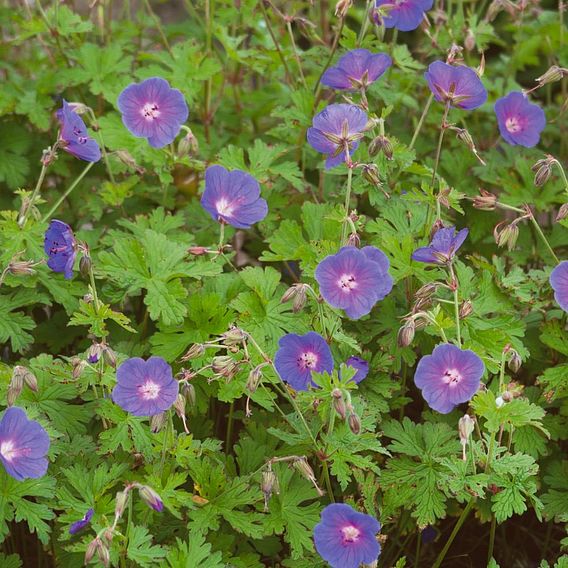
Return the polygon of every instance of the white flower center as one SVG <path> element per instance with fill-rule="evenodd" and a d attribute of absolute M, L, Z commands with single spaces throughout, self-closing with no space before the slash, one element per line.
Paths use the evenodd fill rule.
<path fill-rule="evenodd" d="M 310 370 L 314 368 L 318 361 L 318 357 L 315 353 L 311 352 L 303 352 L 298 359 L 298 363 L 301 368 L 305 370 L 306 369 L 310 369 Z"/>
<path fill-rule="evenodd" d="M 344 274 L 339 278 L 338 283 L 339 286 L 343 292 L 348 293 L 352 290 L 358 286 L 353 275 L 349 274 Z"/>
<path fill-rule="evenodd" d="M 517 117 L 508 117 L 505 122 L 505 126 L 508 132 L 513 133 L 519 132 L 521 130 L 521 126 L 520 122 Z"/>
<path fill-rule="evenodd" d="M 158 118 L 161 114 L 158 106 L 156 103 L 146 103 L 142 109 L 142 114 L 147 121 L 152 121 Z"/>
<path fill-rule="evenodd" d="M 13 462 L 13 459 L 17 457 L 19 453 L 18 449 L 14 447 L 14 442 L 10 440 L 0 442 L 0 453 L 5 460 L 9 462 Z"/>
<path fill-rule="evenodd" d="M 230 216 L 234 210 L 234 206 L 227 199 L 223 198 L 218 201 L 215 204 L 217 211 L 220 216 Z"/>
<path fill-rule="evenodd" d="M 453 385 L 457 385 L 462 379 L 462 377 L 459 372 L 455 369 L 451 369 L 446 371 L 443 377 L 443 379 L 446 384 Z"/>
<path fill-rule="evenodd" d="M 341 531 L 343 535 L 344 542 L 356 542 L 360 535 L 360 530 L 355 527 L 350 525 L 342 528 Z"/>
<path fill-rule="evenodd" d="M 157 384 L 148 379 L 144 384 L 139 387 L 139 392 L 142 396 L 144 400 L 154 400 L 159 396 L 161 387 Z"/>

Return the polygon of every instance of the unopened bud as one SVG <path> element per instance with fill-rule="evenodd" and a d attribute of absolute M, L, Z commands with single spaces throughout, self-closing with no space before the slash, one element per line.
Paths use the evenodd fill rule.
<path fill-rule="evenodd" d="M 472 51 L 475 47 L 475 36 L 470 28 L 468 28 L 466 34 L 466 36 L 464 42 L 464 46 L 467 51 Z"/>
<path fill-rule="evenodd" d="M 556 65 L 553 65 L 542 75 L 535 80 L 539 83 L 539 86 L 543 86 L 549 83 L 560 81 L 563 77 L 568 76 L 568 69 L 562 68 Z"/>
<path fill-rule="evenodd" d="M 251 394 L 255 393 L 262 378 L 262 369 L 264 365 L 260 364 L 253 368 L 249 374 L 247 379 L 246 386 L 247 391 Z"/>
<path fill-rule="evenodd" d="M 139 494 L 146 503 L 153 509 L 158 512 L 162 512 L 164 507 L 163 501 L 161 499 L 159 495 L 155 490 L 150 487 L 146 485 L 142 485 L 138 488 Z"/>
<path fill-rule="evenodd" d="M 279 485 L 277 477 L 274 472 L 270 469 L 262 472 L 261 485 L 261 490 L 264 496 L 264 511 L 268 512 L 269 509 L 268 504 L 273 493 L 279 494 Z"/>
<path fill-rule="evenodd" d="M 362 169 L 363 177 L 372 184 L 376 186 L 381 186 L 381 181 L 378 167 L 374 164 L 365 164 Z"/>
<path fill-rule="evenodd" d="M 518 372 L 521 366 L 522 362 L 521 358 L 519 354 L 515 349 L 511 349 L 508 364 L 509 369 L 514 373 Z"/>
<path fill-rule="evenodd" d="M 341 19 L 345 18 L 347 14 L 349 9 L 353 4 L 353 0 L 340 0 L 336 3 L 335 10 L 335 16 Z"/>
<path fill-rule="evenodd" d="M 408 319 L 404 324 L 399 330 L 397 338 L 397 342 L 399 347 L 406 347 L 410 346 L 413 340 L 415 335 L 416 325 L 414 319 Z"/>
<path fill-rule="evenodd" d="M 201 344 L 193 344 L 190 348 L 181 358 L 182 361 L 187 361 L 193 359 L 199 358 L 199 357 L 203 356 L 206 350 L 205 345 Z"/>
<path fill-rule="evenodd" d="M 505 400 L 501 397 L 503 396 L 498 396 L 495 400 L 496 407 L 499 408 L 503 407 L 505 403 Z"/>
<path fill-rule="evenodd" d="M 185 382 L 182 386 L 182 392 L 186 399 L 189 405 L 190 409 L 196 407 L 196 396 L 195 387 L 190 383 Z"/>
<path fill-rule="evenodd" d="M 499 223 L 494 230 L 494 235 L 496 242 L 499 247 L 507 246 L 508 250 L 512 250 L 517 242 L 519 231 L 517 224 L 513 222 L 512 224 L 506 225 L 501 229 L 499 227 L 504 223 Z"/>
<path fill-rule="evenodd" d="M 167 419 L 167 415 L 165 412 L 161 412 L 152 416 L 150 420 L 150 426 L 152 433 L 159 433 L 165 424 Z"/>
<path fill-rule="evenodd" d="M 434 283 L 428 283 L 419 288 L 415 293 L 415 297 L 418 299 L 427 299 L 431 298 L 436 291 L 438 287 L 438 283 L 432 282 Z"/>
<path fill-rule="evenodd" d="M 145 174 L 145 169 L 139 165 L 137 163 L 133 157 L 128 151 L 124 150 L 119 150 L 115 152 L 115 154 L 121 162 L 129 168 L 136 171 L 140 175 Z"/>
<path fill-rule="evenodd" d="M 116 354 L 113 349 L 109 346 L 105 344 L 102 349 L 103 349 L 103 358 L 106 364 L 114 368 L 116 368 L 117 362 L 117 358 Z"/>
<path fill-rule="evenodd" d="M 222 334 L 223 344 L 227 346 L 231 346 L 238 345 L 242 344 L 247 338 L 246 333 L 242 330 L 236 327 L 232 327 L 229 331 Z"/>
<path fill-rule="evenodd" d="M 293 460 L 293 465 L 300 473 L 304 477 L 312 483 L 320 496 L 322 496 L 324 493 L 318 485 L 315 475 L 312 468 L 308 463 L 305 457 L 300 457 Z"/>
<path fill-rule="evenodd" d="M 117 492 L 115 499 L 115 519 L 120 519 L 124 513 L 129 497 L 129 490 L 124 490 L 126 491 L 121 491 Z"/>
<path fill-rule="evenodd" d="M 109 544 L 112 542 L 114 535 L 114 531 L 109 526 L 103 533 L 103 537 Z"/>
<path fill-rule="evenodd" d="M 281 298 L 280 303 L 286 303 L 293 299 L 296 295 L 298 291 L 298 287 L 295 283 L 285 291 Z"/>
<path fill-rule="evenodd" d="M 514 398 L 513 393 L 512 393 L 509 391 L 505 391 L 501 394 L 501 398 L 502 398 L 504 402 L 511 402 L 513 399 Z"/>
<path fill-rule="evenodd" d="M 567 217 L 568 217 L 568 203 L 564 203 L 560 208 L 556 216 L 555 221 L 559 222 L 563 220 Z"/>
<path fill-rule="evenodd" d="M 90 273 L 92 266 L 92 262 L 90 257 L 88 254 L 84 254 L 81 258 L 79 262 L 79 269 L 80 273 L 83 277 L 84 278 L 89 278 Z"/>
<path fill-rule="evenodd" d="M 8 387 L 7 394 L 7 404 L 9 407 L 13 406 L 18 397 L 21 393 L 23 389 L 24 383 L 24 379 L 25 375 L 28 371 L 25 367 L 21 366 L 16 366 L 13 370 L 12 376 Z"/>
<path fill-rule="evenodd" d="M 293 300 L 292 309 L 294 313 L 299 313 L 304 307 L 306 303 L 307 299 L 307 290 L 305 285 L 299 285 L 297 291 L 297 292 Z"/>
<path fill-rule="evenodd" d="M 20 261 L 14 260 L 9 263 L 8 268 L 8 272 L 13 275 L 18 276 L 22 276 L 33 275 L 36 271 L 32 268 L 37 264 L 33 261 Z"/>
<path fill-rule="evenodd" d="M 101 343 L 93 343 L 90 347 L 87 352 L 87 363 L 94 364 L 98 362 L 102 353 L 103 349 Z"/>
<path fill-rule="evenodd" d="M 374 156 L 381 152 L 383 152 L 385 156 L 388 160 L 392 160 L 394 151 L 391 141 L 387 137 L 383 135 L 379 135 L 370 142 L 369 147 L 369 155 Z"/>
<path fill-rule="evenodd" d="M 75 380 L 79 379 L 83 371 L 87 365 L 86 361 L 83 360 L 77 357 L 73 357 L 71 360 L 72 368 L 72 378 Z"/>
<path fill-rule="evenodd" d="M 466 413 L 458 422 L 458 428 L 460 440 L 460 443 L 465 446 L 468 442 L 469 438 L 474 430 L 475 425 L 475 421 Z"/>
<path fill-rule="evenodd" d="M 342 420 L 345 420 L 347 412 L 346 406 L 342 391 L 336 388 L 332 392 L 331 394 L 333 398 L 333 407 L 335 411 L 340 416 Z"/>
<path fill-rule="evenodd" d="M 469 300 L 465 300 L 460 307 L 459 311 L 459 315 L 460 319 L 463 319 L 469 316 L 473 311 L 473 305 L 471 301 Z"/>
<path fill-rule="evenodd" d="M 188 254 L 190 254 L 194 256 L 201 256 L 206 254 L 209 250 L 207 247 L 199 246 L 192 246 L 187 249 Z"/>
<path fill-rule="evenodd" d="M 351 408 L 351 411 L 348 417 L 348 423 L 349 427 L 353 434 L 358 435 L 361 431 L 361 422 L 359 417 Z"/>
<path fill-rule="evenodd" d="M 488 211 L 496 210 L 495 209 L 497 201 L 497 196 L 483 189 L 480 189 L 480 195 L 473 198 L 473 206 L 478 209 Z"/>
<path fill-rule="evenodd" d="M 110 552 L 108 546 L 100 538 L 97 549 L 97 556 L 99 560 L 103 565 L 106 568 L 110 566 Z"/>
<path fill-rule="evenodd" d="M 182 157 L 187 155 L 188 156 L 194 156 L 198 154 L 199 148 L 198 140 L 194 135 L 190 129 L 189 131 L 180 141 L 178 145 L 177 152 L 178 156 Z"/>
<path fill-rule="evenodd" d="M 99 545 L 100 539 L 97 537 L 90 542 L 86 550 L 85 556 L 84 559 L 84 565 L 86 565 L 90 563 L 98 549 Z"/>
<path fill-rule="evenodd" d="M 537 170 L 534 179 L 534 185 L 537 187 L 542 187 L 549 179 L 552 173 L 551 165 L 547 162 L 543 163 Z"/>
<path fill-rule="evenodd" d="M 361 244 L 361 240 L 359 236 L 356 232 L 352 232 L 349 236 L 347 242 L 347 246 L 352 246 L 358 248 L 359 248 Z"/>
<path fill-rule="evenodd" d="M 226 378 L 232 378 L 237 369 L 237 363 L 229 356 L 218 356 L 213 359 L 211 364 L 213 372 L 217 375 L 222 376 Z"/>

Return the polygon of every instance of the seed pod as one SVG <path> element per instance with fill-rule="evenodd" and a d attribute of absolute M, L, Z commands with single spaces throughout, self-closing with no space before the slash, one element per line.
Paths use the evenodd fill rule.
<path fill-rule="evenodd" d="M 150 420 L 150 425 L 152 433 L 156 433 L 160 432 L 164 425 L 165 425 L 167 416 L 165 412 L 163 412 L 152 416 Z"/>
<path fill-rule="evenodd" d="M 416 325 L 414 319 L 408 319 L 404 324 L 399 330 L 397 338 L 397 342 L 399 347 L 406 347 L 410 346 L 414 338 L 415 334 Z"/>
<path fill-rule="evenodd" d="M 333 403 L 333 407 L 335 411 L 340 416 L 342 420 L 345 420 L 347 411 L 345 402 L 342 391 L 336 388 L 331 392 Z"/>
<path fill-rule="evenodd" d="M 353 434 L 358 435 L 361 431 L 361 422 L 359 416 L 352 410 L 354 409 L 350 409 L 351 411 L 348 417 L 348 423 L 349 427 Z"/>
<path fill-rule="evenodd" d="M 465 300 L 460 307 L 459 311 L 459 315 L 460 319 L 464 319 L 473 313 L 473 305 L 471 301 L 472 300 Z"/>
<path fill-rule="evenodd" d="M 181 361 L 185 361 L 202 357 L 206 350 L 205 345 L 201 344 L 193 344 L 187 352 L 182 356 Z"/>
<path fill-rule="evenodd" d="M 162 512 L 164 505 L 158 493 L 148 485 L 142 485 L 138 487 L 139 494 L 146 503 L 153 509 L 158 512 Z"/>

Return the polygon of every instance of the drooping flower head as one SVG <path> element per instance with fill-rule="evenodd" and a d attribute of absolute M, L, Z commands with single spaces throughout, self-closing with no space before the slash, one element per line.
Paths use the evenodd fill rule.
<path fill-rule="evenodd" d="M 436 100 L 442 102 L 449 102 L 451 106 L 458 107 L 467 110 L 472 110 L 482 105 L 487 99 L 487 92 L 475 70 L 466 66 L 454 66 L 441 61 L 436 61 L 430 64 L 424 75 Z"/>
<path fill-rule="evenodd" d="M 117 368 L 117 383 L 112 393 L 112 400 L 124 410 L 136 416 L 152 416 L 168 410 L 176 400 L 179 388 L 178 382 L 174 379 L 170 365 L 163 358 L 154 356 L 145 361 L 137 357 L 128 359 Z"/>
<path fill-rule="evenodd" d="M 550 279 L 550 284 L 555 293 L 554 296 L 557 303 L 564 311 L 568 312 L 568 261 L 563 261 L 551 272 Z"/>
<path fill-rule="evenodd" d="M 425 400 L 432 409 L 443 414 L 451 412 L 458 404 L 469 401 L 478 390 L 485 368 L 484 364 L 480 357 L 471 350 L 463 350 L 452 344 L 441 344 L 436 347 L 431 355 L 424 356 L 418 363 L 414 379 L 416 386 L 420 389 Z"/>
<path fill-rule="evenodd" d="M 171 88 L 168 82 L 162 78 L 154 77 L 145 80 L 138 84 L 131 84 L 122 91 L 118 99 L 118 107 L 122 115 L 123 122 L 127 129 L 136 137 L 147 138 L 150 145 L 155 148 L 161 148 L 172 142 L 178 134 L 181 126 L 187 119 L 189 114 L 188 108 L 182 93 L 178 90 Z"/>
<path fill-rule="evenodd" d="M 96 162 L 100 160 L 101 156 L 101 151 L 96 141 L 88 135 L 87 128 L 81 117 L 73 110 L 73 106 L 63 100 L 63 107 L 57 111 L 56 115 L 61 127 L 58 145 L 67 152 L 80 159 L 90 162 Z"/>
<path fill-rule="evenodd" d="M 307 132 L 307 141 L 315 150 L 327 155 L 326 168 L 332 168 L 346 161 L 346 148 L 351 158 L 357 148 L 367 126 L 368 120 L 367 114 L 359 107 L 349 104 L 331 104 L 313 118 L 313 123 Z"/>
<path fill-rule="evenodd" d="M 456 229 L 453 227 L 444 227 L 440 229 L 435 233 L 429 246 L 419 248 L 412 253 L 412 259 L 416 261 L 441 265 L 451 262 L 459 248 L 461 247 L 469 232 L 467 228 L 462 229 L 456 233 Z"/>
<path fill-rule="evenodd" d="M 425 12 L 431 9 L 433 4 L 433 0 L 376 0 L 376 7 L 386 6 L 388 10 L 388 14 L 379 18 L 375 16 L 377 23 L 384 25 L 385 28 L 395 28 L 401 31 L 411 31 L 417 28 L 424 18 Z"/>
<path fill-rule="evenodd" d="M 341 57 L 336 65 L 326 70 L 321 79 L 321 83 L 329 87 L 340 90 L 358 90 L 367 87 L 382 76 L 385 72 L 392 64 L 392 60 L 389 55 L 382 53 L 374 54 L 365 49 L 355 49 L 345 54 Z"/>
<path fill-rule="evenodd" d="M 357 384 L 367 377 L 369 370 L 369 362 L 359 357 L 355 356 L 351 356 L 346 360 L 345 365 L 351 367 L 357 371 L 351 380 Z"/>
<path fill-rule="evenodd" d="M 67 280 L 73 277 L 73 267 L 77 252 L 77 244 L 72 230 L 69 225 L 59 220 L 53 220 L 51 221 L 44 238 L 44 251 L 49 258 L 47 264 L 55 272 L 62 272 Z"/>
<path fill-rule="evenodd" d="M 205 175 L 205 189 L 201 199 L 201 204 L 214 220 L 225 223 L 237 228 L 248 229 L 254 224 L 264 219 L 268 212 L 267 202 L 260 195 L 260 187 L 257 181 L 249 174 L 239 170 L 229 171 L 219 165 L 214 165 L 207 168 Z"/>
<path fill-rule="evenodd" d="M 44 476 L 48 467 L 48 462 L 46 455 L 50 446 L 50 440 L 48 434 L 38 422 L 28 419 L 23 409 L 16 407 L 10 407 L 5 412 L 0 422 L 0 459 L 7 473 L 18 481 L 28 478 L 38 478 Z"/>
<path fill-rule="evenodd" d="M 279 348 L 275 355 L 274 365 L 281 379 L 297 391 L 306 391 L 310 385 L 315 385 L 312 381 L 312 372 L 320 373 L 325 372 L 331 373 L 334 365 L 330 348 L 322 336 L 314 332 L 309 332 L 303 335 L 288 334 L 279 339 Z"/>
<path fill-rule="evenodd" d="M 509 144 L 530 147 L 534 147 L 540 141 L 540 134 L 546 125 L 546 118 L 543 109 L 539 106 L 529 102 L 528 98 L 522 92 L 511 92 L 506 96 L 501 98 L 496 101 L 494 108 L 497 117 L 500 134 Z"/>
<path fill-rule="evenodd" d="M 314 527 L 314 542 L 317 551 L 322 558 L 329 563 L 332 568 L 359 568 L 362 563 L 371 564 L 378 558 L 381 550 L 380 546 L 376 539 L 376 535 L 380 529 L 380 523 L 372 516 L 355 511 L 350 505 L 335 503 L 329 505 L 322 510 L 320 523 Z"/>
<path fill-rule="evenodd" d="M 385 254 L 375 247 L 367 246 L 361 249 L 352 246 L 342 247 L 337 254 L 328 256 L 317 265 L 315 275 L 320 287 L 320 292 L 326 302 L 332 306 L 344 310 L 348 317 L 356 320 L 369 313 L 377 301 L 381 301 L 391 290 L 393 285 L 393 280 L 388 272 L 389 262 Z"/>
<path fill-rule="evenodd" d="M 69 533 L 72 535 L 76 534 L 81 531 L 90 524 L 92 518 L 94 514 L 94 509 L 90 508 L 85 514 L 82 518 L 72 523 L 69 527 Z"/>

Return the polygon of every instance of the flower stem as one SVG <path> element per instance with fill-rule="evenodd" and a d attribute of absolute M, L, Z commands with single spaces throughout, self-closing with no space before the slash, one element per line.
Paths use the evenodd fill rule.
<path fill-rule="evenodd" d="M 294 56 L 296 60 L 302 82 L 305 88 L 308 89 L 307 83 L 304 75 L 302 66 L 295 41 L 293 31 L 291 26 L 291 22 L 288 20 L 286 24 L 288 32 L 291 42 L 293 50 Z"/>
<path fill-rule="evenodd" d="M 461 348 L 461 331 L 460 324 L 459 305 L 459 301 L 458 294 L 459 284 L 453 268 L 453 264 L 449 264 L 449 269 L 452 280 L 454 312 L 455 316 L 456 326 L 456 334 L 458 346 Z"/>
<path fill-rule="evenodd" d="M 527 210 L 530 214 L 529 218 L 535 229 L 546 247 L 551 255 L 554 259 L 557 264 L 561 263 L 554 251 L 535 218 L 533 212 L 527 206 Z"/>
<path fill-rule="evenodd" d="M 435 96 L 431 93 L 417 125 L 410 143 L 409 149 L 413 149 L 414 145 L 422 127 L 429 110 L 434 97 Z"/>
<path fill-rule="evenodd" d="M 54 205 L 49 211 L 42 219 L 42 223 L 43 222 L 47 221 L 53 214 L 61 204 L 70 194 L 81 181 L 93 166 L 94 166 L 95 162 L 90 162 L 83 171 L 76 179 L 73 183 L 65 192 Z"/>
<path fill-rule="evenodd" d="M 431 184 L 433 191 L 441 153 L 443 140 L 446 129 L 446 122 L 450 108 L 449 102 L 447 102 L 445 106 L 444 112 L 440 127 L 440 132 L 436 154 Z M 436 201 L 436 220 L 439 220 L 441 217 L 441 207 L 439 197 Z"/>
<path fill-rule="evenodd" d="M 278 41 L 274 33 L 267 13 L 264 4 L 264 0 L 260 0 L 259 2 L 267 28 L 268 32 L 271 37 L 279 57 L 283 65 L 285 72 L 287 82 L 290 83 L 292 80 L 293 76 L 291 73 L 286 60 L 279 45 Z"/>
<path fill-rule="evenodd" d="M 371 8 L 375 2 L 375 0 L 368 0 L 366 5 L 362 23 L 356 46 L 359 48 L 365 36 L 366 32 L 368 28 L 370 18 L 369 15 Z"/>
<path fill-rule="evenodd" d="M 91 125 L 95 130 L 98 138 L 101 150 L 107 171 L 110 179 L 113 185 L 116 183 L 110 164 L 107 151 L 106 150 L 103 135 L 101 131 L 98 126 L 95 115 L 93 110 L 89 106 L 88 111 L 89 117 L 91 121 Z"/>
<path fill-rule="evenodd" d="M 218 249 L 220 254 L 222 253 L 224 249 L 225 231 L 225 224 L 222 220 L 220 223 L 220 236 L 219 240 Z"/>
<path fill-rule="evenodd" d="M 100 308 L 100 304 L 98 296 L 92 263 L 91 263 L 89 267 L 89 275 L 91 288 L 93 296 L 93 301 L 97 315 L 98 313 Z"/>
<path fill-rule="evenodd" d="M 351 198 L 352 180 L 353 168 L 348 155 L 346 155 L 348 168 L 347 185 L 345 199 L 345 218 L 342 225 L 341 241 L 340 243 L 343 247 L 346 243 L 347 231 L 348 223 L 350 198 Z"/>
<path fill-rule="evenodd" d="M 472 497 L 462 512 L 453 530 L 444 547 L 438 556 L 432 568 L 440 568 L 441 565 L 450 547 L 466 519 L 474 504 L 474 498 Z"/>
<path fill-rule="evenodd" d="M 504 380 L 505 368 L 505 364 L 506 354 L 505 350 L 503 350 L 501 356 L 500 368 L 499 377 L 499 393 L 500 395 L 503 391 Z"/>
<path fill-rule="evenodd" d="M 19 221 L 19 226 L 23 228 L 27 220 L 35 202 L 38 196 L 46 174 L 48 166 L 44 163 L 42 166 L 41 172 L 27 206 L 23 214 Z"/>
<path fill-rule="evenodd" d="M 341 18 L 340 22 L 340 26 L 336 35 L 327 61 L 322 70 L 314 88 L 315 98 L 314 106 L 318 106 L 317 105 L 319 98 L 319 94 L 321 87 L 321 80 L 325 72 L 328 68 L 332 61 L 338 46 L 342 33 L 345 22 L 345 18 Z"/>
<path fill-rule="evenodd" d="M 212 78 L 211 77 L 206 80 L 204 88 L 204 124 L 205 136 L 208 143 L 210 140 L 210 130 L 209 130 L 211 115 Z M 212 46 L 212 19 L 213 5 L 212 7 L 213 0 L 205 0 L 205 16 L 206 38 L 206 51 L 208 56 L 211 56 Z"/>
<path fill-rule="evenodd" d="M 159 18 L 154 11 L 151 6 L 149 0 L 142 0 L 149 14 L 154 21 L 157 29 L 161 37 L 163 43 L 170 55 L 175 61 L 175 57 L 167 38 L 161 25 Z"/>
<path fill-rule="evenodd" d="M 488 553 L 487 560 L 488 566 L 493 556 L 495 538 L 496 526 L 496 518 L 494 513 L 493 512 L 491 520 L 490 537 Z"/>

